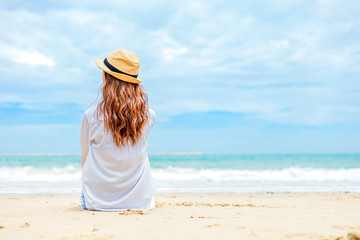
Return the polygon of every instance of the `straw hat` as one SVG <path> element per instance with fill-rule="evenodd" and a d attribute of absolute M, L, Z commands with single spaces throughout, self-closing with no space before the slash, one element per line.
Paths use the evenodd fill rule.
<path fill-rule="evenodd" d="M 107 58 L 103 59 L 94 59 L 98 67 L 109 74 L 123 81 L 134 83 L 141 83 L 141 80 L 137 78 L 139 73 L 140 63 L 138 58 L 136 54 L 130 51 L 123 49 L 117 49 L 108 54 Z"/>

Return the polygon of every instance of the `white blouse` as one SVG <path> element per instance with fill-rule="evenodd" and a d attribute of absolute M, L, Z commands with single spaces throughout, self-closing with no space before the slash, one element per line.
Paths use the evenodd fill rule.
<path fill-rule="evenodd" d="M 80 158 L 82 170 L 82 189 L 84 196 L 87 209 L 107 211 L 117 211 L 127 209 L 150 209 L 154 207 L 154 202 L 153 195 L 154 189 L 151 176 L 148 156 L 146 151 L 147 145 L 147 138 L 155 122 L 156 116 L 155 112 L 149 108 L 149 121 L 143 130 L 142 138 L 133 146 L 130 142 L 124 146 L 117 147 L 113 141 L 111 133 L 104 134 L 104 126 L 103 117 L 97 118 L 97 106 L 87 109 L 83 118 L 80 136 L 81 155 Z"/>

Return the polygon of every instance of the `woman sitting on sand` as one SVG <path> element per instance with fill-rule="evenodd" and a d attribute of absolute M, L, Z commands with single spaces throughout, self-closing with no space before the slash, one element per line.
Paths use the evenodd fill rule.
<path fill-rule="evenodd" d="M 147 106 L 147 96 L 140 85 L 141 81 L 137 78 L 140 65 L 138 58 L 135 53 L 121 49 L 112 52 L 104 59 L 96 59 L 96 64 L 103 72 L 102 99 L 98 105 L 87 110 L 84 115 L 80 135 L 82 178 L 82 209 L 109 211 L 117 211 L 127 209 L 150 209 L 154 207 L 153 186 L 148 157 L 146 151 L 148 135 L 154 124 L 156 116 L 154 111 Z"/>

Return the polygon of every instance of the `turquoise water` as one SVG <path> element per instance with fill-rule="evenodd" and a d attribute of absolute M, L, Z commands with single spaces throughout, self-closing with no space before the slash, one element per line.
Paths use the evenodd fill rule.
<path fill-rule="evenodd" d="M 150 156 L 151 166 L 154 168 L 166 168 L 170 166 L 175 167 L 184 168 L 207 169 L 226 169 L 259 170 L 282 169 L 291 167 L 312 168 L 317 168 L 336 169 L 343 168 L 347 169 L 352 168 L 360 168 L 360 154 L 291 154 L 287 155 L 281 154 L 275 155 L 277 154 L 266 155 L 209 155 L 187 156 Z"/>
<path fill-rule="evenodd" d="M 165 169 L 169 167 L 180 168 L 209 169 L 265 170 L 276 169 L 282 169 L 291 167 L 310 168 L 341 169 L 340 168 L 348 169 L 355 168 L 360 168 L 360 154 L 291 154 L 247 155 L 205 155 L 148 155 L 153 169 Z M 43 168 L 64 167 L 70 165 L 80 168 L 79 155 L 27 155 L 20 155 L 18 156 L 0 156 L 0 167 L 22 167 L 29 166 Z"/>
<path fill-rule="evenodd" d="M 223 155 L 153 155 L 149 155 L 156 192 L 269 192 L 336 192 L 341 191 L 360 192 L 360 154 L 301 154 Z M 61 192 L 65 193 L 81 191 L 81 171 L 79 159 L 79 155 L 17 155 L 9 156 L 1 155 L 0 160 L 0 193 L 38 193 Z"/>
<path fill-rule="evenodd" d="M 69 165 L 72 165 L 76 167 L 80 167 L 79 155 L 54 155 L 50 156 L 46 155 L 20 155 L 8 156 L 0 156 L 0 167 L 21 167 L 30 166 L 38 168 L 44 168 L 44 169 L 56 167 L 65 167 Z"/>

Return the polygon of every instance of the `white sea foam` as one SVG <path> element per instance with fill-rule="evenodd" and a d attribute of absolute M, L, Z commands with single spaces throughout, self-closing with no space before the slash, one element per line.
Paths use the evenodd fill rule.
<path fill-rule="evenodd" d="M 304 168 L 294 167 L 278 170 L 242 170 L 220 169 L 208 169 L 172 168 L 170 167 L 166 169 L 152 169 L 152 174 L 157 192 L 265 192 L 269 191 L 278 192 L 328 192 L 341 191 L 360 192 L 360 168 L 346 169 L 334 169 Z M 79 192 L 81 189 L 81 168 L 69 165 L 63 168 L 38 168 L 29 166 L 23 167 L 0 167 L 0 193 L 24 193 L 45 192 L 50 193 L 63 192 L 67 193 L 72 192 Z"/>
<path fill-rule="evenodd" d="M 326 169 L 304 168 L 294 167 L 278 170 L 241 170 L 219 169 L 200 169 L 200 170 L 189 168 L 174 168 L 170 167 L 166 169 L 152 169 L 152 175 L 155 180 L 162 181 L 208 181 L 219 182 L 252 180 L 259 181 L 343 181 L 360 182 L 360 168 L 346 169 Z M 0 182 L 24 182 L 28 181 L 43 182 L 41 181 L 50 182 L 77 181 L 81 179 L 81 169 L 71 165 L 61 168 L 56 167 L 47 169 L 28 166 L 24 167 L 0 167 Z"/>
<path fill-rule="evenodd" d="M 237 181 L 252 180 L 265 181 L 353 181 L 360 182 L 360 168 L 348 169 L 321 169 L 305 168 L 293 167 L 280 170 L 245 170 L 213 169 L 206 169 L 200 170 L 185 168 L 152 169 L 153 178 L 157 180 L 184 181 Z"/>
<path fill-rule="evenodd" d="M 68 165 L 67 167 L 61 168 L 54 167 L 49 169 L 41 168 L 37 168 L 30 166 L 9 168 L 11 167 L 0 167 L 0 182 L 54 182 L 73 181 L 77 181 L 81 180 L 81 169 L 77 168 L 72 165 Z"/>

